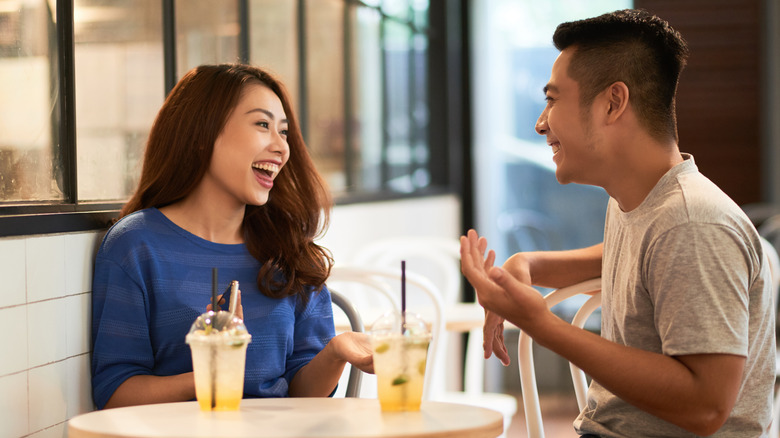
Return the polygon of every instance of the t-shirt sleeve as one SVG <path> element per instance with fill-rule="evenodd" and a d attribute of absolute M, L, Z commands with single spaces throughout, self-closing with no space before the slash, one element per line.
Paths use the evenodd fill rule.
<path fill-rule="evenodd" d="M 331 299 L 329 291 L 324 285 L 320 292 L 310 291 L 308 301 L 300 312 L 296 312 L 296 318 L 293 337 L 293 351 L 291 356 L 287 359 L 284 377 L 289 383 L 298 371 L 318 354 L 335 335 Z"/>
<path fill-rule="evenodd" d="M 724 225 L 699 224 L 684 224 L 668 231 L 658 238 L 651 247 L 645 264 L 648 288 L 654 305 L 654 319 L 662 344 L 663 353 L 670 356 L 692 354 L 719 353 L 747 356 L 748 351 L 749 317 L 748 305 L 750 258 L 748 246 L 733 229 Z"/>
<path fill-rule="evenodd" d="M 128 378 L 135 375 L 152 374 L 154 359 L 149 330 L 149 317 L 146 294 L 142 287 L 127 274 L 118 263 L 99 253 L 95 265 L 92 301 L 92 334 L 93 350 L 91 366 L 93 399 L 98 408 L 102 409 L 119 386 Z"/>

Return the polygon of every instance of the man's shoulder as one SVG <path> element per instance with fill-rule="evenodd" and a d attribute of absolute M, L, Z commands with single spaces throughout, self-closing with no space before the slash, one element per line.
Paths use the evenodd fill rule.
<path fill-rule="evenodd" d="M 741 208 L 721 189 L 713 182 L 699 172 L 679 175 L 678 180 L 680 191 L 679 201 L 690 222 L 704 224 L 709 223 L 727 225 L 733 227 L 741 228 L 750 226 L 750 221 Z"/>

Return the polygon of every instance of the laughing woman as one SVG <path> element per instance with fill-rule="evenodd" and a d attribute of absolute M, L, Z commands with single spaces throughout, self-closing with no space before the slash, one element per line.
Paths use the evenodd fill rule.
<path fill-rule="evenodd" d="M 333 262 L 327 251 L 313 242 L 327 224 L 331 199 L 308 154 L 284 84 L 262 69 L 245 65 L 202 65 L 188 72 L 170 93 L 158 114 L 148 140 L 138 189 L 121 211 L 119 220 L 108 232 L 97 254 L 93 286 L 92 335 L 93 347 L 92 370 L 93 397 L 98 408 L 190 400 L 196 398 L 189 347 L 183 342 L 190 326 L 210 303 L 212 267 L 218 268 L 221 291 L 234 279 L 242 285 L 238 308 L 252 337 L 247 352 L 244 397 L 328 396 L 333 393 L 346 362 L 372 372 L 371 350 L 366 335 L 348 332 L 335 337 L 330 296 L 324 284 Z"/>

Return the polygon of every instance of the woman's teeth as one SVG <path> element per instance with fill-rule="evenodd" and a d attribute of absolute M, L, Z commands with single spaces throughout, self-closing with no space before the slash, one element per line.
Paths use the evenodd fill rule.
<path fill-rule="evenodd" d="M 272 163 L 255 163 L 251 166 L 256 169 L 268 172 L 272 177 L 276 175 L 278 173 L 279 169 L 279 165 Z"/>

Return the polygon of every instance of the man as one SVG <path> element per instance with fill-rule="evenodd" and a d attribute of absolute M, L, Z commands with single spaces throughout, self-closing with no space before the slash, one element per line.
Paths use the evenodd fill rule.
<path fill-rule="evenodd" d="M 501 268 L 492 267 L 495 255 L 473 229 L 461 239 L 462 269 L 486 310 L 485 357 L 493 353 L 507 365 L 509 360 L 502 338 L 503 319 L 511 321 L 540 343 L 583 369 L 593 380 L 588 393 L 588 403 L 573 424 L 579 435 L 615 437 L 716 435 L 721 436 L 764 436 L 770 424 L 775 361 L 774 315 L 769 272 L 757 232 L 740 208 L 697 170 L 692 156 L 679 152 L 674 103 L 678 79 L 689 51 L 681 36 L 664 21 L 643 11 L 626 10 L 559 25 L 552 39 L 561 53 L 553 65 L 549 83 L 543 88 L 548 102 L 535 127 L 552 148 L 558 182 L 598 185 L 610 194 L 603 243 L 589 248 L 554 252 L 515 253 Z M 553 315 L 532 285 L 557 288 L 600 276 L 602 280 L 602 337 L 574 327 Z"/>

